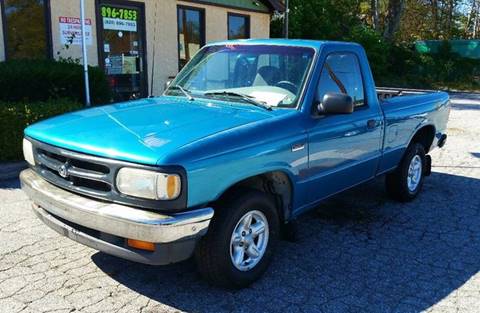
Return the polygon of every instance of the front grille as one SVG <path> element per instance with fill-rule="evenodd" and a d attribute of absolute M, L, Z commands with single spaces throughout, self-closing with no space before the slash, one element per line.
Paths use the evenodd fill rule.
<path fill-rule="evenodd" d="M 37 142 L 34 142 L 34 155 L 37 166 L 36 167 L 37 172 L 50 182 L 58 186 L 90 196 L 114 199 L 113 173 L 116 168 L 115 164 L 104 159 L 78 153 Z"/>
<path fill-rule="evenodd" d="M 185 170 L 181 167 L 175 166 L 171 166 L 167 168 L 147 166 L 80 153 L 46 144 L 29 138 L 32 143 L 35 161 L 36 165 L 33 168 L 38 174 L 51 183 L 57 186 L 83 195 L 108 201 L 131 205 L 149 209 L 172 211 L 173 210 L 179 211 L 186 208 L 186 177 Z M 153 200 L 136 198 L 121 194 L 115 187 L 115 179 L 117 171 L 123 167 L 134 167 L 168 173 L 176 173 L 180 175 L 182 179 L 182 189 L 180 197 L 176 200 L 168 201 Z"/>

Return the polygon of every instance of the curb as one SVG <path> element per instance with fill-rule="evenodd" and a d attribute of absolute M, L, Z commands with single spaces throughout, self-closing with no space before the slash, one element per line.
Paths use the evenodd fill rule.
<path fill-rule="evenodd" d="M 27 163 L 24 161 L 19 161 L 21 162 L 16 162 L 0 163 L 0 181 L 5 181 L 15 179 L 19 178 L 18 177 L 20 172 L 27 167 Z"/>

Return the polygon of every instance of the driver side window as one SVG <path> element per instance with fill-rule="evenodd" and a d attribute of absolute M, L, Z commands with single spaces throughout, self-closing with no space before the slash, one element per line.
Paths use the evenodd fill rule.
<path fill-rule="evenodd" d="M 353 99 L 355 108 L 361 107 L 365 105 L 363 81 L 359 64 L 358 59 L 354 53 L 334 53 L 327 56 L 322 70 L 317 92 L 318 99 L 322 99 L 325 94 L 329 92 L 348 94 Z"/>

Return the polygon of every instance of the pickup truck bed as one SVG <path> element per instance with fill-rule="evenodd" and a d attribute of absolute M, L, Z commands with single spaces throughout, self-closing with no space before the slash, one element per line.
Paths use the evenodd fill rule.
<path fill-rule="evenodd" d="M 446 138 L 445 134 L 450 109 L 448 104 L 449 100 L 448 94 L 441 92 L 428 92 L 416 90 L 399 90 L 393 89 L 377 88 L 377 92 L 385 118 L 384 155 L 380 168 L 379 173 L 383 173 L 388 171 L 397 166 L 403 153 L 396 153 L 397 149 L 405 150 L 412 137 L 414 135 L 406 130 L 413 129 L 417 130 L 427 125 L 424 131 L 435 133 L 425 144 L 427 153 L 433 147 L 444 145 Z M 432 125 L 442 126 L 436 128 Z"/>

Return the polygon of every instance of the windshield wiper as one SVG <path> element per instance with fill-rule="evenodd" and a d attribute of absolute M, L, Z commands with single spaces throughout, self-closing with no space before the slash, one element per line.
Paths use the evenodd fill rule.
<path fill-rule="evenodd" d="M 168 89 L 175 89 L 179 90 L 187 97 L 189 101 L 191 101 L 195 100 L 193 96 L 190 93 L 190 92 L 179 85 L 171 85 L 173 86 L 169 86 Z"/>
<path fill-rule="evenodd" d="M 213 96 L 217 95 L 222 96 L 233 97 L 231 96 L 240 98 L 246 102 L 256 106 L 259 107 L 263 108 L 267 110 L 272 110 L 271 106 L 270 106 L 263 102 L 256 100 L 251 96 L 236 92 L 230 91 L 211 91 L 213 92 L 208 92 L 204 93 L 205 96 L 209 96 L 209 95 Z"/>

